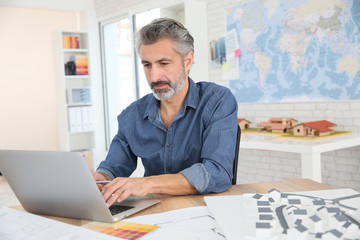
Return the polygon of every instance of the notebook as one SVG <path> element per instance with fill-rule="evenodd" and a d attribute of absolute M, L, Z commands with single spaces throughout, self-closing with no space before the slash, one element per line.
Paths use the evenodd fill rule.
<path fill-rule="evenodd" d="M 110 208 L 121 208 L 128 209 L 112 216 L 85 162 L 80 153 L 74 152 L 50 151 L 3 150 L 0 150 L 0 170 L 5 177 L 24 209 L 29 212 L 44 215 L 56 216 L 112 223 L 111 222 L 118 221 L 159 202 L 159 200 L 146 198 L 130 197 L 120 203 L 113 204 Z"/>

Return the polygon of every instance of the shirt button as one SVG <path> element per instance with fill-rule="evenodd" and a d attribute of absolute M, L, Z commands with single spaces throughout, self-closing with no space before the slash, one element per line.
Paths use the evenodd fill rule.
<path fill-rule="evenodd" d="M 167 146 L 168 147 L 170 147 L 172 145 L 168 143 Z"/>

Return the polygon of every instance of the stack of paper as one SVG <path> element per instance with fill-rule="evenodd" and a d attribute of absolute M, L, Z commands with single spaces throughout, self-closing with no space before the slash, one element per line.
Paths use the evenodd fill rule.
<path fill-rule="evenodd" d="M 85 228 L 59 222 L 51 219 L 28 213 L 8 208 L 0 209 L 0 239 L 5 240 L 21 240 L 25 239 L 48 240 L 50 239 L 55 240 L 96 240 L 100 239 L 105 240 L 119 240 L 119 238 L 114 237 L 96 232 Z"/>

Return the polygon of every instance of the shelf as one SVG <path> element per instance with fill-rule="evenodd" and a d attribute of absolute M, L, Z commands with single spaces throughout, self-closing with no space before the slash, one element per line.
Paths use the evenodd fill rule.
<path fill-rule="evenodd" d="M 63 49 L 63 52 L 66 53 L 86 53 L 89 51 L 86 49 Z"/>
<path fill-rule="evenodd" d="M 59 110 L 58 118 L 59 132 L 59 149 L 65 151 L 77 151 L 86 149 L 90 150 L 96 148 L 95 143 L 95 138 L 93 109 L 94 107 L 91 101 L 91 90 L 90 93 L 90 98 L 86 98 L 83 102 L 79 100 L 75 103 L 69 102 L 68 91 L 69 89 L 80 88 L 92 88 L 92 80 L 90 75 L 88 74 L 89 68 L 88 61 L 89 63 L 88 36 L 87 32 L 81 31 L 60 31 L 56 36 L 57 55 L 56 59 L 57 64 L 56 65 L 58 80 L 58 84 L 57 88 L 58 92 Z M 64 48 L 64 40 L 69 41 L 63 37 L 66 37 L 75 37 L 76 39 L 69 40 L 76 42 L 79 48 Z M 70 67 L 69 72 L 65 71 L 65 66 L 69 61 L 73 61 L 74 65 Z M 84 75 L 65 75 L 65 73 L 77 73 L 84 73 Z M 68 45 L 72 47 L 76 45 Z"/>
<path fill-rule="evenodd" d="M 74 104 L 68 104 L 67 107 L 80 107 L 87 106 L 91 106 L 94 104 L 90 103 L 78 103 Z"/>
<path fill-rule="evenodd" d="M 71 151 L 77 151 L 90 150 L 94 148 L 95 148 L 94 131 L 89 131 L 87 132 L 69 133 L 69 136 L 70 146 L 68 150 Z"/>
<path fill-rule="evenodd" d="M 73 135 L 88 134 L 92 134 L 95 132 L 93 131 L 81 131 L 77 132 L 69 132 L 69 134 Z"/>
<path fill-rule="evenodd" d="M 65 78 L 68 79 L 90 79 L 90 75 L 65 75 Z"/>

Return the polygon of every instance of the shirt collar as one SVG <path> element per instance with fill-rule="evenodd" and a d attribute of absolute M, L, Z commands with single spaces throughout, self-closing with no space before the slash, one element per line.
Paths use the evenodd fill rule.
<path fill-rule="evenodd" d="M 184 106 L 185 108 L 188 107 L 188 106 L 193 108 L 196 109 L 198 105 L 200 100 L 199 99 L 199 91 L 197 87 L 195 82 L 189 77 L 189 88 L 188 93 L 186 99 L 184 103 Z"/>
<path fill-rule="evenodd" d="M 188 93 L 185 100 L 184 105 L 181 109 L 186 109 L 186 107 L 191 107 L 195 109 L 196 109 L 199 103 L 199 94 L 198 89 L 195 82 L 189 77 L 188 79 L 189 83 L 189 88 Z M 158 117 L 159 113 L 159 100 L 157 100 L 152 93 L 150 97 L 149 95 L 150 101 L 149 99 L 143 118 L 144 119 L 148 118 L 154 120 Z"/>

